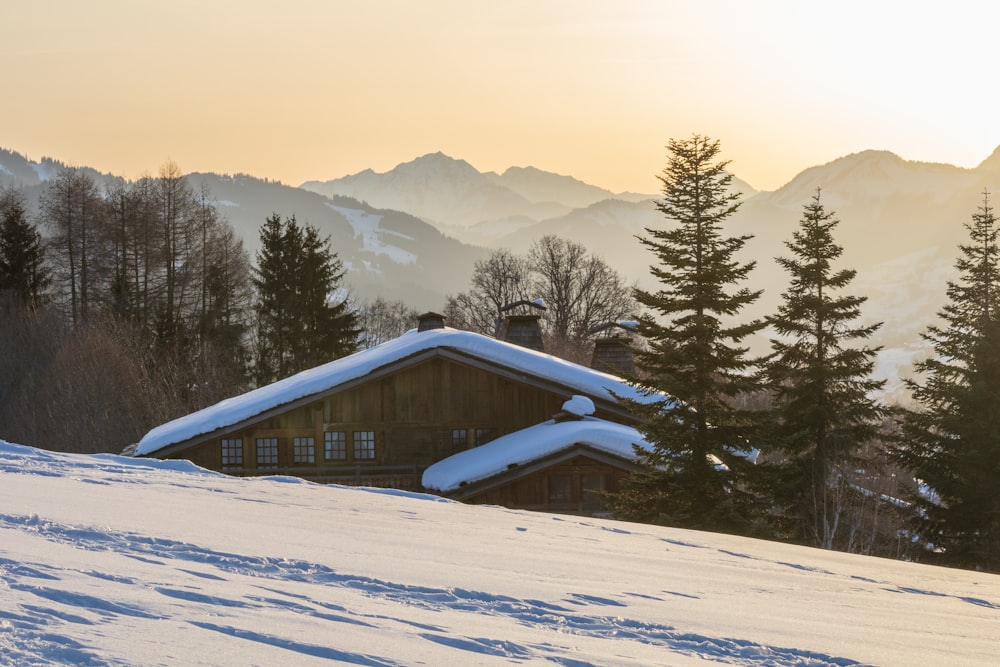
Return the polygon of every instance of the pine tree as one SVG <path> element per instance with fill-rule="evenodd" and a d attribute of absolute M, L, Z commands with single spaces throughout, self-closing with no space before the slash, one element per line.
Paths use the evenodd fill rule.
<path fill-rule="evenodd" d="M 737 286 L 745 280 L 755 264 L 738 262 L 736 256 L 751 236 L 724 236 L 723 224 L 739 208 L 739 195 L 729 191 L 732 178 L 725 169 L 727 162 L 718 162 L 719 143 L 697 135 L 686 141 L 670 140 L 668 163 L 661 177 L 663 198 L 657 205 L 668 221 L 666 229 L 647 229 L 640 242 L 657 256 L 658 264 L 650 268 L 661 287 L 655 292 L 636 290 L 635 297 L 649 312 L 641 317 L 638 331 L 649 343 L 648 351 L 637 351 L 637 363 L 642 372 L 637 384 L 646 393 L 660 392 L 672 398 L 646 405 L 629 402 L 630 407 L 645 421 L 641 429 L 655 449 L 643 455 L 644 471 L 632 475 L 611 503 L 621 518 L 732 532 L 748 532 L 755 509 L 746 483 L 753 467 L 742 455 L 756 419 L 751 414 L 734 406 L 733 398 L 754 388 L 753 361 L 741 341 L 764 327 L 763 321 L 738 322 L 740 311 L 759 297 L 760 292 Z"/>
<path fill-rule="evenodd" d="M 886 412 L 871 396 L 885 382 L 870 379 L 879 348 L 847 346 L 853 342 L 866 340 L 882 325 L 855 326 L 865 297 L 842 295 L 857 273 L 850 269 L 833 270 L 832 263 L 840 257 L 844 249 L 833 241 L 833 231 L 840 222 L 822 206 L 818 189 L 811 202 L 805 205 L 800 225 L 786 245 L 793 256 L 776 258 L 792 279 L 776 315 L 770 321 L 778 337 L 771 341 L 774 353 L 765 370 L 775 399 L 776 437 L 768 440 L 785 458 L 777 465 L 780 483 L 775 487 L 777 506 L 789 518 L 791 536 L 828 549 L 834 547 L 845 495 L 854 492 L 848 477 L 855 468 L 855 459 L 864 444 L 875 439 Z"/>
<path fill-rule="evenodd" d="M 267 219 L 260 232 L 261 244 L 253 281 L 257 290 L 255 372 L 258 384 L 264 384 L 329 361 L 354 351 L 358 334 L 355 315 L 348 307 L 346 299 L 332 302 L 344 274 L 342 264 L 329 247 L 329 240 L 320 238 L 316 229 L 308 225 L 301 227 L 293 216 L 283 221 L 278 213 Z"/>
<path fill-rule="evenodd" d="M 0 292 L 6 292 L 15 303 L 33 310 L 44 301 L 46 288 L 50 281 L 47 270 L 44 265 L 44 251 L 40 235 L 31 223 L 27 220 L 24 206 L 16 196 L 7 192 L 0 200 Z"/>
<path fill-rule="evenodd" d="M 961 255 L 956 264 L 958 279 L 947 283 L 948 302 L 938 314 L 943 323 L 929 327 L 923 337 L 932 347 L 935 355 L 915 366 L 924 379 L 907 382 L 920 409 L 907 413 L 896 453 L 901 463 L 913 471 L 923 490 L 912 498 L 921 512 L 917 532 L 945 564 L 1000 572 L 1000 497 L 996 488 L 1000 467 L 1000 299 L 1000 264 L 997 220 L 989 203 L 989 194 L 984 192 L 982 204 L 966 226 L 971 242 L 959 245 Z"/>

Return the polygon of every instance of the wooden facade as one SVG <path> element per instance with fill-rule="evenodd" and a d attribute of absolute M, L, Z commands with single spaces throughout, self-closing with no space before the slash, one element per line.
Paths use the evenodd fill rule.
<path fill-rule="evenodd" d="M 320 482 L 422 490 L 421 478 L 426 467 L 453 454 L 550 419 L 575 392 L 544 377 L 533 376 L 447 348 L 431 348 L 319 393 L 273 408 L 237 424 L 166 446 L 152 454 L 162 458 L 184 458 L 206 468 L 240 476 L 286 474 Z M 579 455 L 576 463 L 561 461 L 549 463 L 566 467 L 578 487 L 588 465 L 600 466 L 610 488 L 623 476 L 625 463 L 618 459 L 612 464 L 591 452 Z M 512 506 L 543 506 L 554 496 L 549 488 L 532 492 L 528 487 L 535 482 L 525 481 L 505 492 Z M 613 401 L 595 399 L 596 417 L 633 425 L 636 421 Z M 495 502 L 497 490 L 491 490 L 480 502 Z M 582 502 L 576 493 L 561 505 Z M 560 475 L 558 469 L 545 475 Z"/>
<path fill-rule="evenodd" d="M 604 494 L 618 492 L 623 480 L 638 467 L 636 464 L 579 443 L 568 449 L 474 484 L 465 485 L 447 496 L 471 504 L 490 504 L 513 508 L 592 516 L 606 513 Z"/>

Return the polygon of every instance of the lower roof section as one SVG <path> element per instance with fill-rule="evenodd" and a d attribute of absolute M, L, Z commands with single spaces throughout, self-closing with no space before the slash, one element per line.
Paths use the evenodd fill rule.
<path fill-rule="evenodd" d="M 422 484 L 426 488 L 447 494 L 465 485 L 481 481 L 578 445 L 584 445 L 627 461 L 636 459 L 635 446 L 648 450 L 653 446 L 633 427 L 592 417 L 586 417 L 577 420 L 565 421 L 550 420 L 500 437 L 476 448 L 459 452 L 428 467 L 424 473 Z"/>

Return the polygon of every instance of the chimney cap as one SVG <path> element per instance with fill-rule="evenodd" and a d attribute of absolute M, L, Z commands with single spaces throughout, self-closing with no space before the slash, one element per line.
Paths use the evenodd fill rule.
<path fill-rule="evenodd" d="M 603 333 L 607 335 L 616 335 L 610 333 L 612 329 L 619 328 L 629 333 L 635 333 L 638 327 L 638 322 L 634 320 L 627 320 L 619 322 L 606 322 L 595 326 L 588 330 L 588 335 L 593 335 Z"/>
<path fill-rule="evenodd" d="M 539 298 L 532 301 L 524 300 L 524 299 L 504 305 L 500 310 L 505 313 L 520 306 L 526 306 L 544 311 L 546 310 L 543 299 Z"/>

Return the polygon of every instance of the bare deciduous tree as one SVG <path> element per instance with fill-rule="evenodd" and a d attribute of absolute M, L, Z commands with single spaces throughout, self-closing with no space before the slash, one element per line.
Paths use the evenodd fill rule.
<path fill-rule="evenodd" d="M 528 298 L 529 272 L 526 260 L 515 255 L 505 248 L 493 252 L 486 258 L 475 263 L 469 291 L 448 297 L 444 314 L 451 326 L 488 335 L 495 334 L 498 322 L 502 315 L 504 305 Z"/>
<path fill-rule="evenodd" d="M 41 196 L 42 217 L 52 231 L 51 240 L 55 294 L 58 303 L 64 305 L 75 327 L 86 321 L 90 313 L 91 293 L 99 274 L 98 259 L 101 254 L 94 249 L 101 247 L 96 238 L 101 227 L 105 203 L 92 177 L 83 170 L 70 168 L 62 170 L 50 183 Z"/>
<path fill-rule="evenodd" d="M 361 331 L 359 345 L 360 349 L 367 349 L 398 337 L 414 326 L 419 313 L 401 300 L 389 301 L 378 296 L 374 301 L 361 303 L 356 311 L 358 318 L 358 327 Z"/>
<path fill-rule="evenodd" d="M 543 299 L 546 309 L 542 322 L 546 350 L 555 355 L 585 363 L 590 355 L 589 331 L 595 326 L 607 322 L 615 322 L 632 316 L 636 307 L 632 295 L 633 288 L 625 283 L 619 274 L 581 244 L 547 235 L 532 245 L 526 257 L 517 256 L 505 249 L 495 251 L 475 264 L 470 290 L 448 298 L 445 313 L 450 326 L 494 336 L 504 306 L 517 301 Z"/>
<path fill-rule="evenodd" d="M 559 343 L 573 345 L 583 342 L 592 328 L 600 323 L 621 321 L 635 313 L 636 305 L 632 297 L 632 288 L 624 283 L 620 275 L 610 267 L 599 257 L 591 253 L 581 244 L 549 235 L 535 242 L 529 250 L 527 260 L 531 275 L 531 295 L 544 299 L 547 310 L 544 320 L 546 333 Z"/>

